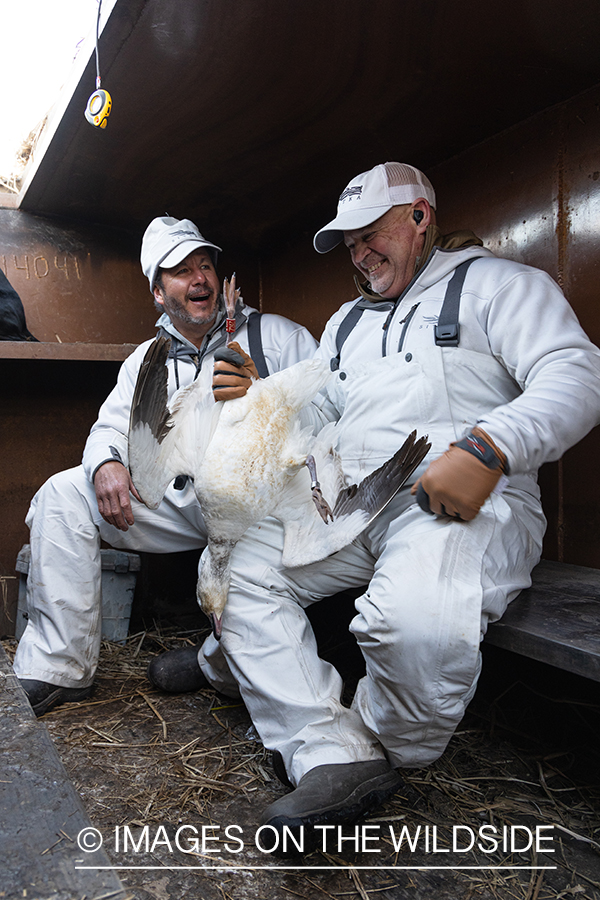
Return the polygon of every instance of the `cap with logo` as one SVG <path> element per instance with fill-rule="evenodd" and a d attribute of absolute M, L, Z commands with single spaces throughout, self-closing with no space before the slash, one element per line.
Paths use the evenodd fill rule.
<path fill-rule="evenodd" d="M 147 228 L 142 240 L 141 255 L 141 263 L 143 271 L 149 281 L 152 292 L 158 268 L 168 268 L 178 264 L 195 250 L 204 247 L 217 251 L 222 249 L 205 239 L 191 220 L 187 219 L 179 220 L 168 216 L 155 218 Z"/>
<path fill-rule="evenodd" d="M 435 210 L 436 204 L 435 193 L 430 181 L 421 171 L 409 165 L 396 162 L 385 162 L 354 178 L 340 195 L 336 218 L 316 233 L 314 240 L 314 248 L 320 253 L 325 253 L 332 249 L 343 240 L 343 232 L 363 227 L 372 223 L 396 205 L 409 204 L 421 198 L 426 199 Z"/>

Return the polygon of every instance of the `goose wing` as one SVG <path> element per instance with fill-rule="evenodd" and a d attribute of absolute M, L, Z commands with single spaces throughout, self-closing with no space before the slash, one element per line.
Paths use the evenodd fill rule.
<path fill-rule="evenodd" d="M 168 404 L 168 371 L 166 366 L 171 340 L 160 336 L 149 346 L 139 371 L 131 407 L 129 433 L 129 467 L 134 485 L 147 506 L 154 509 L 158 506 L 170 482 L 178 475 L 194 476 L 213 434 L 222 404 L 216 404 L 213 397 L 208 373 L 201 376 L 189 386 L 181 389 L 174 395 L 170 410 Z"/>
<path fill-rule="evenodd" d="M 156 441 L 160 444 L 166 436 L 172 424 L 168 422 L 170 414 L 167 403 L 168 395 L 167 385 L 168 377 L 166 366 L 171 340 L 161 337 L 153 341 L 146 353 L 139 370 L 131 406 L 129 428 L 130 434 L 147 425 Z"/>
<path fill-rule="evenodd" d="M 289 567 L 304 565 L 324 558 L 352 542 L 390 502 L 425 457 L 431 446 L 426 437 L 417 438 L 416 431 L 411 433 L 397 453 L 357 485 L 345 486 L 342 462 L 338 454 L 320 438 L 327 437 L 330 426 L 326 426 L 312 451 L 315 456 L 324 497 L 336 497 L 333 509 L 334 521 L 326 525 L 315 509 L 310 492 L 310 478 L 304 469 L 293 479 L 273 514 L 284 523 L 285 534 L 282 564 Z"/>
<path fill-rule="evenodd" d="M 416 430 L 409 435 L 400 449 L 386 462 L 357 485 L 354 484 L 343 489 L 338 494 L 333 511 L 334 518 L 351 514 L 357 509 L 362 509 L 368 516 L 367 525 L 385 508 L 426 456 L 431 446 L 426 436 L 417 439 Z"/>

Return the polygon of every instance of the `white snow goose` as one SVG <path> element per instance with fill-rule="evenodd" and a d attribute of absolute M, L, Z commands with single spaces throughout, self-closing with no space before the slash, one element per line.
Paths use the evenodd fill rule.
<path fill-rule="evenodd" d="M 300 414 L 332 376 L 328 364 L 320 360 L 306 360 L 252 383 L 244 398 L 215 402 L 212 390 L 212 370 L 202 371 L 194 383 L 178 391 L 167 406 L 167 360 L 170 340 L 160 337 L 149 347 L 139 372 L 131 411 L 129 435 L 129 466 L 133 482 L 147 507 L 157 508 L 169 484 L 180 474 L 191 478 L 207 526 L 208 542 L 200 570 L 197 593 L 201 607 L 209 618 L 214 635 L 219 639 L 230 579 L 230 558 L 237 541 L 251 525 L 270 515 L 280 519 L 285 529 L 283 560 L 285 567 L 304 565 L 326 557 L 350 543 L 391 500 L 430 450 L 425 436 L 417 440 L 413 431 L 397 453 L 358 485 L 347 485 L 339 455 L 332 449 L 334 424 L 325 426 L 317 436 L 300 424 Z M 316 476 L 308 474 L 312 456 L 316 462 L 324 497 L 335 498 L 331 509 L 322 499 Z"/>

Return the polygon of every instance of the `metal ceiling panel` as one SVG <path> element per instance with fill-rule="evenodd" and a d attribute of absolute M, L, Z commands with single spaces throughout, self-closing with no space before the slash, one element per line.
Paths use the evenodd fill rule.
<path fill-rule="evenodd" d="M 22 210 L 142 229 L 155 214 L 188 216 L 201 222 L 214 241 L 226 234 L 227 242 L 255 250 L 284 239 L 289 225 L 316 224 L 332 212 L 330 196 L 360 170 L 387 159 L 404 159 L 426 169 L 542 110 L 600 82 L 600 56 L 597 51 L 600 5 L 594 0 L 506 0 L 501 4 L 428 0 L 413 4 L 390 0 L 202 0 L 117 0 L 100 39 L 102 83 L 112 94 L 113 106 L 106 130 L 91 127 L 82 116 L 95 79 L 94 56 L 63 105 L 59 122 L 50 123 L 51 140 L 29 174 L 20 202 Z"/>

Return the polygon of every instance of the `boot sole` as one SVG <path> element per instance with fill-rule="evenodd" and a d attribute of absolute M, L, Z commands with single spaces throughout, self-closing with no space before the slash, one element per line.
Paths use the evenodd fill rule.
<path fill-rule="evenodd" d="M 391 771 L 373 779 L 369 788 L 363 783 L 337 805 L 324 809 L 315 809 L 298 816 L 277 815 L 262 824 L 273 826 L 282 837 L 284 827 L 287 827 L 300 844 L 302 834 L 304 838 L 304 850 L 300 851 L 293 846 L 285 851 L 278 849 L 272 852 L 280 858 L 289 858 L 314 851 L 322 839 L 322 835 L 315 833 L 313 826 L 318 825 L 353 825 L 365 815 L 372 808 L 379 805 L 399 791 L 403 785 L 403 780 L 395 772 Z"/>
<path fill-rule="evenodd" d="M 40 702 L 31 706 L 37 718 L 40 717 L 54 708 L 65 703 L 78 702 L 90 696 L 93 690 L 93 685 L 79 691 L 74 695 L 65 696 L 64 689 L 59 687 Z"/>

